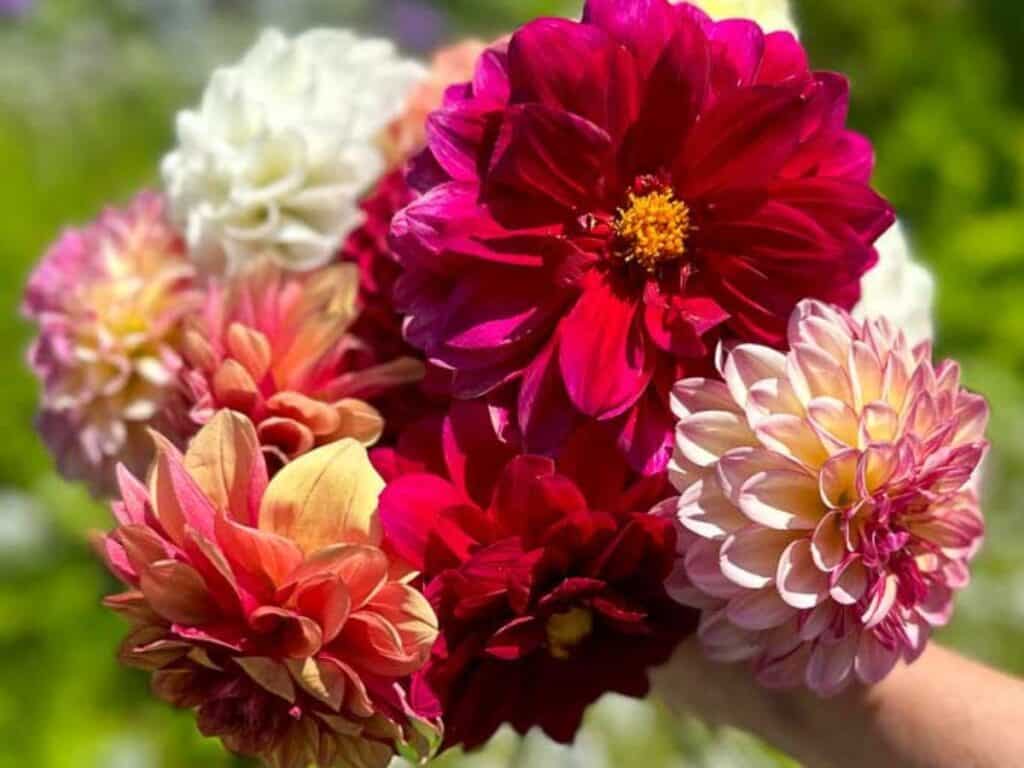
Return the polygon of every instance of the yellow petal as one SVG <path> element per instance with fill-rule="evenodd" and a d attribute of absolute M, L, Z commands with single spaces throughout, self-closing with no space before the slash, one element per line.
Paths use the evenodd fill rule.
<path fill-rule="evenodd" d="M 376 442 L 381 436 L 384 426 L 384 419 L 378 410 L 369 404 L 361 400 L 353 398 L 345 398 L 336 404 L 337 412 L 340 418 L 340 425 L 337 432 L 338 436 L 351 437 L 368 446 Z"/>
<path fill-rule="evenodd" d="M 222 410 L 194 437 L 184 457 L 185 467 L 202 491 L 214 504 L 217 510 L 242 523 L 252 524 L 250 494 L 259 492 L 266 481 L 266 471 L 255 429 L 246 417 L 232 411 Z"/>
<path fill-rule="evenodd" d="M 365 448 L 355 440 L 345 439 L 315 450 L 291 462 L 276 475 L 266 490 L 260 510 L 259 527 L 292 539 L 307 555 L 325 547 L 340 543 L 367 543 L 377 545 L 381 540 L 381 525 L 377 512 L 378 498 L 385 484 L 371 464 Z"/>

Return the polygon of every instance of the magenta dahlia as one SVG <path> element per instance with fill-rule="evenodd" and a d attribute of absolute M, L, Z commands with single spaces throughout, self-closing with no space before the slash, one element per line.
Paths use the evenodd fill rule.
<path fill-rule="evenodd" d="M 528 455 L 509 455 L 507 446 L 485 440 L 476 420 L 486 413 L 475 403 L 456 407 L 435 432 L 419 431 L 421 468 L 406 452 L 408 474 L 392 479 L 382 494 L 380 512 L 389 551 L 422 575 L 424 593 L 437 612 L 441 634 L 425 667 L 413 678 L 412 701 L 419 710 L 443 715 L 446 745 L 474 748 L 484 744 L 504 722 L 523 733 L 535 725 L 562 743 L 573 740 L 586 707 L 608 691 L 642 697 L 648 690 L 647 670 L 666 661 L 680 640 L 695 629 L 696 613 L 670 599 L 663 582 L 672 569 L 677 538 L 672 521 L 649 514 L 650 506 L 666 496 L 664 478 L 634 479 L 614 445 L 589 423 L 569 442 L 560 460 Z"/>
<path fill-rule="evenodd" d="M 945 625 L 952 613 L 954 592 L 969 582 L 969 563 L 981 545 L 984 529 L 976 492 L 976 476 L 987 446 L 984 436 L 989 411 L 984 399 L 963 389 L 956 363 L 932 364 L 927 343 L 913 348 L 886 320 L 855 321 L 846 313 L 811 300 L 797 306 L 789 333 L 791 351 L 786 355 L 760 345 L 738 345 L 724 358 L 724 382 L 690 378 L 677 384 L 672 402 L 678 415 L 677 452 L 669 475 L 682 495 L 659 510 L 677 516 L 682 529 L 681 558 L 669 586 L 679 600 L 704 609 L 699 635 L 710 655 L 721 660 L 750 659 L 762 683 L 783 688 L 803 683 L 822 695 L 834 694 L 855 680 L 876 684 L 900 660 L 913 661 L 924 648 L 933 627 Z"/>
<path fill-rule="evenodd" d="M 395 289 L 398 307 L 407 314 L 406 336 L 434 362 L 451 370 L 456 398 L 514 393 L 514 415 L 530 451 L 548 453 L 574 426 L 564 413 L 596 418 L 610 425 L 634 468 L 650 473 L 665 468 L 670 451 L 672 421 L 666 404 L 673 381 L 706 370 L 717 340 L 732 337 L 782 347 L 788 315 L 808 295 L 850 308 L 859 296 L 859 278 L 877 259 L 873 243 L 893 222 L 891 207 L 868 186 L 874 158 L 868 141 L 845 128 L 849 85 L 840 75 L 810 71 L 802 46 L 788 32 L 766 34 L 750 20 L 712 21 L 692 4 L 672 5 L 665 0 L 588 0 L 581 22 L 547 18 L 530 23 L 482 55 L 471 83 L 448 90 L 443 107 L 428 120 L 429 148 L 414 161 L 411 179 L 425 194 L 395 218 L 391 246 L 406 270 Z"/>

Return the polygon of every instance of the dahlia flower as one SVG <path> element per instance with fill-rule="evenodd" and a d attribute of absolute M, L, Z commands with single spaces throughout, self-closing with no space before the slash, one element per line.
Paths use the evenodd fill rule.
<path fill-rule="evenodd" d="M 387 160 L 381 146 L 387 126 L 403 111 L 412 89 L 425 74 L 419 64 L 399 58 L 389 41 L 361 38 L 347 30 L 314 30 L 290 40 L 275 30 L 268 30 L 238 64 L 215 72 L 197 109 L 180 113 L 177 122 L 178 147 L 164 159 L 163 175 L 176 218 L 183 224 L 195 257 L 209 267 L 233 269 L 255 257 L 268 257 L 284 268 L 305 270 L 329 262 L 344 238 L 362 222 L 358 202 L 385 171 Z"/>
<path fill-rule="evenodd" d="M 676 516 L 687 535 L 681 538 L 681 558 L 669 584 L 678 600 L 704 609 L 699 635 L 710 655 L 721 660 L 751 659 L 760 681 L 771 686 L 805 685 L 822 695 L 834 694 L 856 679 L 869 684 L 880 681 L 900 659 L 912 662 L 924 648 L 932 627 L 944 625 L 951 616 L 954 591 L 968 584 L 968 563 L 980 547 L 984 526 L 972 480 L 986 450 L 987 406 L 983 398 L 961 389 L 957 364 L 947 361 L 933 368 L 928 343 L 912 348 L 887 320 L 856 321 L 843 311 L 812 301 L 800 303 L 790 324 L 788 355 L 757 345 L 738 345 L 724 357 L 724 382 L 686 379 L 674 389 L 673 406 L 680 418 L 671 477 L 681 496 L 658 510 Z"/>
<path fill-rule="evenodd" d="M 808 295 L 852 308 L 859 296 L 859 279 L 878 258 L 872 243 L 893 221 L 892 209 L 868 185 L 874 159 L 868 141 L 844 128 L 849 88 L 841 76 L 809 71 L 804 51 L 789 32 L 765 33 L 749 20 L 714 22 L 691 4 L 672 6 L 665 0 L 588 0 L 582 22 L 548 18 L 532 22 L 481 56 L 472 82 L 447 92 L 445 105 L 428 120 L 429 149 L 415 160 L 411 179 L 425 193 L 394 219 L 391 244 L 405 270 L 396 287 L 396 303 L 407 316 L 406 337 L 435 363 L 450 369 L 457 398 L 514 396 L 514 418 L 531 452 L 547 453 L 564 440 L 574 413 L 609 423 L 634 468 L 650 474 L 664 469 L 671 451 L 672 420 L 667 405 L 672 382 L 708 370 L 714 347 L 722 337 L 782 346 L 788 315 Z"/>
<path fill-rule="evenodd" d="M 782 30 L 797 34 L 797 30 L 790 3 L 786 0 L 698 0 L 694 4 L 716 19 L 741 18 L 754 20 L 765 30 Z M 683 0 L 672 0 L 677 3 Z"/>
<path fill-rule="evenodd" d="M 897 328 L 905 333 L 908 341 L 913 344 L 932 340 L 934 336 L 933 313 L 935 282 L 932 273 L 913 258 L 907 238 L 901 225 L 897 223 L 878 240 L 879 263 L 862 278 L 861 299 L 852 312 L 854 319 L 861 321 L 871 317 L 885 317 Z"/>
<path fill-rule="evenodd" d="M 158 428 L 174 441 L 180 441 L 187 432 L 187 406 L 178 391 L 177 377 L 183 363 L 179 353 L 183 320 L 198 307 L 201 300 L 182 240 L 166 219 L 163 198 L 144 191 L 123 209 L 107 209 L 94 224 L 68 231 L 54 244 L 29 278 L 22 307 L 25 315 L 39 325 L 39 335 L 29 350 L 29 362 L 44 387 L 37 426 L 61 473 L 69 479 L 86 483 L 101 496 L 116 491 L 114 469 L 121 461 L 133 471 L 143 471 L 153 454 L 146 428 Z"/>
<path fill-rule="evenodd" d="M 450 431 L 434 437 L 444 446 L 445 475 L 415 472 L 392 479 L 381 497 L 381 518 L 391 552 L 423 575 L 424 592 L 438 613 L 441 634 L 425 667 L 414 678 L 412 696 L 418 702 L 434 702 L 445 723 L 445 744 L 475 748 L 486 742 L 504 722 L 522 733 L 537 725 L 558 742 L 572 741 L 586 707 L 608 691 L 642 697 L 648 690 L 647 669 L 665 662 L 680 639 L 693 630 L 697 616 L 668 597 L 662 580 L 671 572 L 676 542 L 672 523 L 647 513 L 651 504 L 665 496 L 665 482 L 655 477 L 627 484 L 626 467 L 610 441 L 604 443 L 585 428 L 558 464 L 546 457 L 517 455 L 505 462 L 502 448 L 481 443 L 482 430 Z"/>
<path fill-rule="evenodd" d="M 402 115 L 392 123 L 387 132 L 386 147 L 394 165 L 401 166 L 414 154 L 422 150 L 426 143 L 425 125 L 429 114 L 441 106 L 445 92 L 451 85 L 464 82 L 472 77 L 476 61 L 486 48 L 486 44 L 479 40 L 469 39 L 441 49 L 435 54 L 431 62 L 426 79 L 414 89 Z"/>
<path fill-rule="evenodd" d="M 403 683 L 425 662 L 438 631 L 435 615 L 421 593 L 391 575 L 389 561 L 381 548 L 381 527 L 376 508 L 383 482 L 370 465 L 363 447 L 346 439 L 307 454 L 278 473 L 270 483 L 253 424 L 241 415 L 223 410 L 197 434 L 184 456 L 157 435 L 157 457 L 146 486 L 126 472 L 120 472 L 121 500 L 113 507 L 119 526 L 97 543 L 111 571 L 129 587 L 105 603 L 135 625 L 120 650 L 123 663 L 151 672 L 154 693 L 175 706 L 196 710 L 201 733 L 220 738 L 231 751 L 262 759 L 273 768 L 386 767 L 399 744 L 404 746 L 417 716 L 410 708 Z"/>
<path fill-rule="evenodd" d="M 192 396 L 192 419 L 203 425 L 222 407 L 242 412 L 255 423 L 260 442 L 277 466 L 320 446 L 348 436 L 368 446 L 377 440 L 383 428 L 382 416 L 366 399 L 422 377 L 422 364 L 410 358 L 401 358 L 379 365 L 350 370 L 345 364 L 346 356 L 363 345 L 345 334 L 357 316 L 358 269 L 353 265 L 335 265 L 304 273 L 289 273 L 266 261 L 246 268 L 224 287 L 214 283 L 208 291 L 205 310 L 190 325 L 185 337 L 185 351 L 191 367 L 184 375 Z"/>

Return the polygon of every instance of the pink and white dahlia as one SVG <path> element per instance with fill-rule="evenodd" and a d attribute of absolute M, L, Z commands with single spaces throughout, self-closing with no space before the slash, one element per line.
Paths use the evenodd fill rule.
<path fill-rule="evenodd" d="M 427 661 L 438 630 L 435 614 L 424 596 L 399 578 L 383 548 L 382 524 L 376 507 L 383 484 L 358 442 L 345 439 L 316 450 L 291 463 L 270 480 L 253 424 L 239 414 L 221 410 L 193 439 L 184 455 L 157 435 L 157 457 L 144 485 L 126 472 L 119 473 L 121 498 L 114 506 L 118 527 L 96 542 L 107 566 L 128 588 L 105 602 L 134 625 L 121 647 L 122 663 L 151 672 L 154 694 L 176 707 L 195 710 L 201 733 L 218 738 L 233 752 L 262 759 L 270 768 L 385 768 L 400 745 L 428 749 L 411 724 L 420 719 L 409 703 L 407 679 Z"/>
<path fill-rule="evenodd" d="M 152 443 L 145 430 L 152 426 L 179 443 L 187 433 L 187 406 L 179 391 L 178 375 L 184 363 L 179 353 L 184 319 L 200 306 L 194 271 L 178 233 L 167 222 L 163 198 L 144 191 L 123 209 L 108 209 L 91 225 L 65 232 L 32 273 L 26 289 L 23 307 L 24 314 L 38 324 L 40 333 L 30 348 L 29 362 L 44 387 L 37 423 L 41 436 L 56 459 L 60 472 L 71 480 L 86 482 L 96 494 L 104 495 L 116 490 L 114 470 L 119 461 L 138 473 L 144 471 L 152 456 Z"/>
<path fill-rule="evenodd" d="M 452 371 L 454 396 L 465 399 L 488 395 L 509 403 L 530 452 L 548 454 L 565 440 L 578 418 L 600 419 L 613 433 L 635 469 L 651 474 L 665 469 L 671 450 L 672 420 L 667 405 L 672 382 L 712 370 L 713 349 L 721 338 L 784 346 L 786 321 L 799 300 L 812 296 L 850 309 L 859 298 L 860 278 L 878 259 L 873 243 L 894 221 L 890 206 L 869 187 L 874 157 L 868 141 L 846 129 L 848 83 L 840 75 L 811 71 L 800 43 L 788 32 L 765 33 L 754 21 L 715 21 L 691 4 L 671 5 L 665 0 L 588 0 L 581 22 L 541 18 L 482 54 L 471 82 L 447 90 L 444 105 L 428 120 L 428 150 L 413 162 L 412 181 L 424 194 L 394 219 L 391 244 L 405 271 L 396 286 L 396 304 L 407 316 L 405 334 L 431 361 Z"/>
<path fill-rule="evenodd" d="M 956 362 L 932 365 L 928 343 L 912 348 L 887 320 L 854 321 L 847 313 L 812 300 L 799 304 L 789 325 L 787 355 L 760 345 L 739 345 L 726 354 L 721 367 L 725 382 L 689 378 L 675 385 L 672 407 L 679 418 L 671 477 L 681 496 L 658 511 L 675 515 L 687 533 L 670 587 L 681 601 L 704 609 L 699 636 L 710 655 L 724 661 L 751 659 L 760 680 L 771 687 L 804 684 L 820 694 L 831 695 L 856 679 L 869 684 L 882 680 L 898 660 L 912 661 L 921 653 L 933 627 L 944 625 L 951 616 L 954 591 L 968 584 L 968 564 L 981 545 L 984 527 L 973 480 L 988 446 L 984 436 L 989 411 L 983 398 L 962 389 Z"/>
<path fill-rule="evenodd" d="M 185 376 L 193 400 L 192 417 L 197 424 L 205 424 L 219 408 L 229 408 L 247 415 L 256 426 L 260 442 L 277 467 L 319 446 L 349 436 L 368 446 L 377 440 L 384 428 L 381 413 L 366 401 L 393 387 L 422 378 L 422 364 L 408 357 L 362 368 L 348 368 L 347 361 L 363 344 L 347 332 L 357 316 L 358 269 L 352 264 L 336 265 L 304 273 L 288 272 L 265 260 L 242 271 L 224 286 L 214 283 L 208 291 L 205 309 L 189 326 L 184 345 L 190 367 Z"/>

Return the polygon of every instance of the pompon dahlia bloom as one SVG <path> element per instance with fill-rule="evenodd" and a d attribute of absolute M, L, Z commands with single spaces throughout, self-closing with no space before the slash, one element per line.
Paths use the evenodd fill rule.
<path fill-rule="evenodd" d="M 469 429 L 465 443 L 448 426 L 442 435 L 449 479 L 435 474 L 411 473 L 390 482 L 381 498 L 382 523 L 393 552 L 423 574 L 424 592 L 438 613 L 441 633 L 430 660 L 413 682 L 413 700 L 424 702 L 434 698 L 445 723 L 445 744 L 475 748 L 485 743 L 504 722 L 522 733 L 537 725 L 558 742 L 572 741 L 586 707 L 608 691 L 643 697 L 648 690 L 647 669 L 666 661 L 679 641 L 696 627 L 696 614 L 669 598 L 662 581 L 672 569 L 676 539 L 673 523 L 647 513 L 651 505 L 665 496 L 665 481 L 653 477 L 628 485 L 629 472 L 611 444 L 604 445 L 592 427 L 585 429 L 558 465 L 549 458 L 521 455 L 505 460 L 501 448 L 489 450 L 476 442 L 482 431 Z"/>
<path fill-rule="evenodd" d="M 330 261 L 345 237 L 363 221 L 357 203 L 388 168 L 382 144 L 388 127 L 402 112 L 413 88 L 425 74 L 420 64 L 399 58 L 390 42 L 378 39 L 364 39 L 347 30 L 311 30 L 291 40 L 275 30 L 268 30 L 237 65 L 215 71 L 197 110 L 180 112 L 177 123 L 178 148 L 164 159 L 163 175 L 175 215 L 185 228 L 194 257 L 208 267 L 233 269 L 255 257 L 269 257 L 285 269 L 310 269 Z"/>
<path fill-rule="evenodd" d="M 123 209 L 110 208 L 88 227 L 69 230 L 55 243 L 29 278 L 22 311 L 39 326 L 40 333 L 29 351 L 29 362 L 43 385 L 42 403 L 37 423 L 41 436 L 56 459 L 60 472 L 71 480 L 84 481 L 100 496 L 116 491 L 115 470 L 118 461 L 141 473 L 152 458 L 152 444 L 145 429 L 155 427 L 178 443 L 188 433 L 187 405 L 178 390 L 178 374 L 184 364 L 179 354 L 184 318 L 200 306 L 201 300 L 182 240 L 166 219 L 163 198 L 144 191 Z"/>
<path fill-rule="evenodd" d="M 691 4 L 672 6 L 665 0 L 588 0 L 581 23 L 558 19 L 535 20 L 481 56 L 472 82 L 447 92 L 445 104 L 428 122 L 429 149 L 416 160 L 412 180 L 426 193 L 394 219 L 392 248 L 405 269 L 395 290 L 399 309 L 407 314 L 406 336 L 433 361 L 453 371 L 453 395 L 463 399 L 515 389 L 515 419 L 531 452 L 547 453 L 562 442 L 576 412 L 611 424 L 633 467 L 650 474 L 665 468 L 671 449 L 672 420 L 667 405 L 672 382 L 709 369 L 712 351 L 721 337 L 782 346 L 789 314 L 800 299 L 813 296 L 849 308 L 857 302 L 860 278 L 877 260 L 873 242 L 894 221 L 890 206 L 868 187 L 874 157 L 867 140 L 845 129 L 849 86 L 842 76 L 809 71 L 804 50 L 789 32 L 764 33 L 750 20 L 714 22 Z"/>
<path fill-rule="evenodd" d="M 403 682 L 427 659 L 438 630 L 434 613 L 421 593 L 390 575 L 391 564 L 382 549 L 377 503 L 383 484 L 358 443 L 347 439 L 319 449 L 283 468 L 268 485 L 267 472 L 253 425 L 241 415 L 222 410 L 194 439 L 184 457 L 159 436 L 157 458 L 146 487 L 125 471 L 120 474 L 122 498 L 114 507 L 119 527 L 98 542 L 109 568 L 130 590 L 106 600 L 108 606 L 135 624 L 122 646 L 122 662 L 152 672 L 154 693 L 174 706 L 196 709 L 200 731 L 221 739 L 231 751 L 260 758 L 274 768 L 383 768 L 411 734 L 415 714 L 410 710 Z"/>
<path fill-rule="evenodd" d="M 760 681 L 771 686 L 805 685 L 822 695 L 834 694 L 855 679 L 871 684 L 883 678 L 900 658 L 912 662 L 924 648 L 932 627 L 944 625 L 952 613 L 953 593 L 969 581 L 968 563 L 981 545 L 984 526 L 972 480 L 987 449 L 984 433 L 989 412 L 983 398 L 961 389 L 958 366 L 950 360 L 934 368 L 928 343 L 912 348 L 887 320 L 853 321 L 847 313 L 816 302 L 803 302 L 795 311 L 788 334 L 792 350 L 786 355 L 759 345 L 739 345 L 724 358 L 724 383 L 700 379 L 683 380 L 675 388 L 673 406 L 679 416 L 675 465 L 669 473 L 682 496 L 660 511 L 675 513 L 690 537 L 682 539 L 683 556 L 670 583 L 677 598 L 704 609 L 699 635 L 710 655 L 721 660 L 752 659 Z"/>
<path fill-rule="evenodd" d="M 191 322 L 183 345 L 191 367 L 184 375 L 193 401 L 191 414 L 196 423 L 205 424 L 222 407 L 245 413 L 256 426 L 260 442 L 278 466 L 321 445 L 349 436 L 368 446 L 377 440 L 384 426 L 380 412 L 365 401 L 404 383 L 416 381 L 423 375 L 423 364 L 407 357 L 359 369 L 348 369 L 345 358 L 363 344 L 346 333 L 357 316 L 358 271 L 354 265 L 336 265 L 305 273 L 290 273 L 264 261 L 237 274 L 225 287 L 214 282 L 208 291 L 205 310 Z"/>

